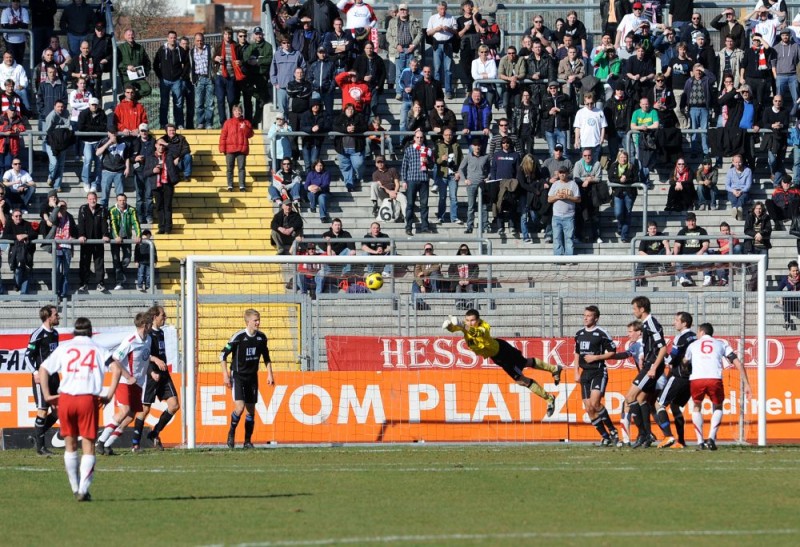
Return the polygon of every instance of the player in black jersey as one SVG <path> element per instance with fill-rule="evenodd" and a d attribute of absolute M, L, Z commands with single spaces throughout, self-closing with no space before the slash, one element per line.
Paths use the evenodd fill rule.
<path fill-rule="evenodd" d="M 27 367 L 32 368 L 32 386 L 37 412 L 35 423 L 34 445 L 37 453 L 41 455 L 48 456 L 53 454 L 45 445 L 45 435 L 48 429 L 54 425 L 58 419 L 57 409 L 52 407 L 45 399 L 40 383 L 39 368 L 42 362 L 59 346 L 59 334 L 54 328 L 59 325 L 60 319 L 57 307 L 52 305 L 47 305 L 40 309 L 39 314 L 42 325 L 33 332 L 30 338 L 24 358 Z M 48 380 L 49 392 L 53 394 L 57 393 L 60 385 L 60 380 L 58 374 L 51 374 Z"/>
<path fill-rule="evenodd" d="M 244 315 L 246 328 L 235 333 L 222 351 L 220 357 L 224 386 L 232 388 L 235 406 L 231 416 L 231 423 L 227 440 L 228 447 L 233 448 L 235 444 L 235 434 L 242 412 L 246 410 L 245 423 L 245 437 L 243 448 L 253 448 L 251 438 L 254 427 L 254 413 L 258 395 L 258 369 L 260 360 L 263 359 L 268 373 L 267 380 L 270 385 L 274 384 L 274 379 L 266 335 L 258 329 L 260 325 L 260 315 L 257 310 L 247 309 Z M 233 355 L 229 373 L 226 360 L 229 354 Z"/>
<path fill-rule="evenodd" d="M 591 305 L 585 308 L 583 315 L 584 327 L 575 334 L 575 355 L 573 364 L 575 368 L 575 381 L 580 383 L 584 407 L 592 424 L 600 434 L 602 446 L 615 446 L 619 440 L 618 433 L 602 401 L 608 380 L 608 375 L 605 361 L 615 354 L 616 346 L 607 331 L 597 325 L 600 315 L 598 306 Z"/>
<path fill-rule="evenodd" d="M 148 439 L 152 441 L 155 448 L 163 451 L 163 446 L 159 437 L 160 432 L 165 428 L 180 408 L 177 391 L 170 375 L 167 359 L 164 333 L 162 329 L 167 319 L 167 315 L 163 307 L 157 305 L 150 308 L 147 313 L 151 315 L 153 322 L 150 332 L 151 345 L 149 370 L 143 391 L 143 410 L 136 414 L 135 418 L 132 444 L 135 451 L 139 449 L 144 423 L 156 399 L 167 402 L 167 409 L 163 411 L 157 424 L 147 435 Z"/>
<path fill-rule="evenodd" d="M 656 404 L 656 422 L 664 433 L 664 437 L 658 448 L 685 448 L 684 430 L 685 419 L 681 409 L 690 399 L 690 392 L 689 377 L 691 373 L 691 364 L 684 363 L 684 356 L 688 347 L 698 336 L 691 329 L 693 322 L 692 315 L 687 312 L 678 312 L 675 316 L 673 325 L 678 333 L 673 339 L 672 346 L 665 360 L 667 365 L 665 369 L 666 383 Z M 668 405 L 671 409 L 677 436 L 677 441 L 672 435 L 668 414 L 666 409 Z"/>
<path fill-rule="evenodd" d="M 664 362 L 667 352 L 667 346 L 660 323 L 651 314 L 651 304 L 649 298 L 639 295 L 632 300 L 632 311 L 636 319 L 642 322 L 642 350 L 643 354 L 641 370 L 634 380 L 625 398 L 625 402 L 628 407 L 630 415 L 639 430 L 637 441 L 633 443 L 632 448 L 637 448 L 643 446 L 648 447 L 652 444 L 650 422 L 651 406 L 648 400 L 648 395 L 655 392 L 657 380 L 663 372 L 665 366 Z"/>

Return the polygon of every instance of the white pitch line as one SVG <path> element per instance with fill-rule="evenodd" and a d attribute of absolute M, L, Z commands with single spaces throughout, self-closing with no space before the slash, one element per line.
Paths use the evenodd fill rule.
<path fill-rule="evenodd" d="M 404 543 L 413 542 L 447 542 L 518 539 L 580 539 L 613 538 L 668 537 L 724 537 L 753 536 L 794 535 L 800 533 L 799 529 L 776 529 L 772 530 L 713 530 L 609 531 L 583 532 L 528 532 L 497 534 L 453 534 L 431 535 L 397 535 L 366 537 L 336 538 L 327 538 L 312 540 L 287 540 L 241 543 L 235 547 L 293 547 L 350 544 Z"/>

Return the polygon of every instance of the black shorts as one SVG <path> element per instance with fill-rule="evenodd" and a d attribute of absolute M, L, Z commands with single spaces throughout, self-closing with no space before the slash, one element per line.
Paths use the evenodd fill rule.
<path fill-rule="evenodd" d="M 640 371 L 635 378 L 632 383 L 645 393 L 656 393 L 656 385 L 659 378 L 663 373 L 665 366 L 662 362 L 656 371 L 655 377 L 651 378 L 648 375 L 649 370 L 651 369 L 651 365 L 645 363 Z"/>
<path fill-rule="evenodd" d="M 37 410 L 46 410 L 50 408 L 50 404 L 46 402 L 40 385 L 35 382 L 32 376 L 32 385 L 34 398 Z M 60 386 L 60 378 L 58 374 L 50 374 L 48 378 L 48 382 L 50 394 L 53 395 L 57 394 Z"/>
<path fill-rule="evenodd" d="M 234 401 L 244 401 L 245 404 L 255 404 L 258 399 L 258 376 L 254 375 L 240 376 L 242 375 L 232 374 L 231 377 L 233 396 Z"/>
<path fill-rule="evenodd" d="M 156 398 L 161 401 L 165 401 L 172 397 L 177 397 L 177 391 L 169 373 L 168 372 L 158 370 L 160 376 L 158 381 L 153 380 L 152 376 L 148 375 L 145 382 L 143 400 L 143 405 L 151 405 L 155 402 Z"/>
<path fill-rule="evenodd" d="M 592 391 L 600 391 L 601 396 L 603 396 L 605 392 L 608 380 L 607 368 L 603 367 L 599 369 L 582 370 L 580 379 L 582 399 L 590 399 Z"/>
<path fill-rule="evenodd" d="M 523 370 L 527 364 L 527 358 L 521 352 L 506 341 L 501 339 L 496 339 L 499 345 L 499 349 L 497 354 L 491 358 L 494 363 L 502 368 L 510 377 L 516 381 L 523 377 Z"/>
<path fill-rule="evenodd" d="M 684 406 L 691 399 L 690 385 L 689 380 L 685 378 L 670 375 L 659 399 L 659 403 L 664 407 L 673 404 L 680 406 Z"/>

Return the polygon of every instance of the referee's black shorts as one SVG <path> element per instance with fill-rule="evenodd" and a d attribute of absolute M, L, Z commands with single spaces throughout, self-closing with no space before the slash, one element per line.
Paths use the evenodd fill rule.
<path fill-rule="evenodd" d="M 608 373 L 606 367 L 604 366 L 598 369 L 583 370 L 580 379 L 582 397 L 584 399 L 590 399 L 592 391 L 600 391 L 601 398 L 605 393 L 606 388 L 608 381 Z"/>
<path fill-rule="evenodd" d="M 246 404 L 255 404 L 258 399 L 258 374 L 248 375 L 241 375 L 234 373 L 231 377 L 233 396 L 234 401 L 242 401 Z"/>
<path fill-rule="evenodd" d="M 521 352 L 506 341 L 502 339 L 496 339 L 499 345 L 499 350 L 497 354 L 491 358 L 494 363 L 502 368 L 510 377 L 516 381 L 523 377 L 523 370 L 526 366 L 527 362 L 526 358 Z"/>
<path fill-rule="evenodd" d="M 670 376 L 668 379 L 659 399 L 659 403 L 664 407 L 674 404 L 681 406 L 686 405 L 691 397 L 690 386 L 689 379 L 675 376 Z"/>
<path fill-rule="evenodd" d="M 51 406 L 46 401 L 42 390 L 40 384 L 36 383 L 32 375 L 32 385 L 35 404 L 38 410 L 46 410 Z M 58 374 L 50 374 L 48 378 L 49 391 L 51 395 L 58 394 L 58 390 L 60 386 L 60 378 Z"/>
<path fill-rule="evenodd" d="M 170 372 L 158 370 L 160 380 L 156 381 L 148 374 L 145 384 L 144 390 L 143 401 L 143 405 L 151 405 L 155 403 L 156 398 L 161 401 L 165 401 L 172 397 L 177 397 L 177 391 L 169 373 Z"/>

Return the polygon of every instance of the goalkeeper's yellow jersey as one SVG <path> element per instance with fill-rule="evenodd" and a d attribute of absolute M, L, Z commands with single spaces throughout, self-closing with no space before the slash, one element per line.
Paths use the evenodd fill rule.
<path fill-rule="evenodd" d="M 490 325 L 482 319 L 477 327 L 473 327 L 468 329 L 461 325 L 451 325 L 446 328 L 451 332 L 462 332 L 469 348 L 477 355 L 490 358 L 495 356 L 499 351 L 499 343 L 490 335 Z"/>

